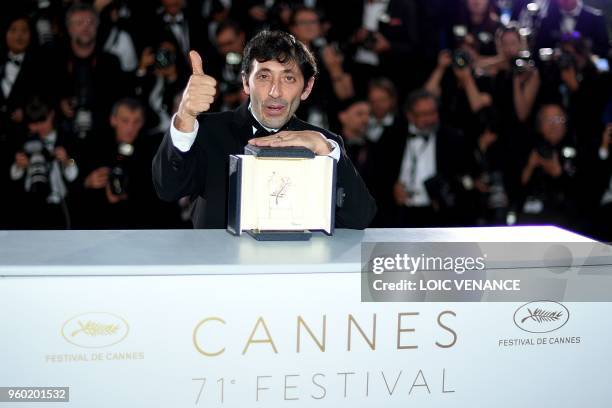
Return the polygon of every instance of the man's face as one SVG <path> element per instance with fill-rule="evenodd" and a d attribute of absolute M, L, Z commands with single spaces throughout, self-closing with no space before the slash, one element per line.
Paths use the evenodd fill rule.
<path fill-rule="evenodd" d="M 88 11 L 77 11 L 71 15 L 68 25 L 69 34 L 72 40 L 79 45 L 91 45 L 95 43 L 96 33 L 97 27 L 96 16 L 92 13 Z"/>
<path fill-rule="evenodd" d="M 557 0 L 560 9 L 564 11 L 572 11 L 577 7 L 578 1 L 579 0 Z"/>
<path fill-rule="evenodd" d="M 116 137 L 116 141 L 120 143 L 133 143 L 137 137 L 144 123 L 143 112 L 138 109 L 132 110 L 125 106 L 120 106 L 114 116 L 111 116 L 111 126 L 115 129 Z"/>
<path fill-rule="evenodd" d="M 439 116 L 436 102 L 431 98 L 425 98 L 417 101 L 412 110 L 407 113 L 407 117 L 410 123 L 412 123 L 418 130 L 425 132 L 430 132 L 435 131 L 439 124 Z"/>
<path fill-rule="evenodd" d="M 179 13 L 182 9 L 184 5 L 183 0 L 162 0 L 162 5 L 166 13 L 167 13 L 173 16 Z"/>
<path fill-rule="evenodd" d="M 317 38 L 321 36 L 321 30 L 319 18 L 315 12 L 307 10 L 305 10 L 298 13 L 295 17 L 295 23 L 290 28 L 292 34 L 300 41 L 305 43 L 309 43 Z"/>
<path fill-rule="evenodd" d="M 250 96 L 252 111 L 261 124 L 269 128 L 278 129 L 288 122 L 299 106 L 301 100 L 305 100 L 309 95 L 314 84 L 314 78 L 311 78 L 305 86 L 303 76 L 298 65 L 293 60 L 283 64 L 275 60 L 261 62 L 254 60 L 252 64 L 252 70 L 247 79 L 243 74 L 243 88 L 245 93 Z"/>
<path fill-rule="evenodd" d="M 553 146 L 558 144 L 563 138 L 566 132 L 566 118 L 562 109 L 557 106 L 553 105 L 551 106 L 545 107 L 541 113 L 540 121 L 540 130 L 543 137 Z"/>
<path fill-rule="evenodd" d="M 380 120 L 389 113 L 393 111 L 394 107 L 394 101 L 392 96 L 385 90 L 381 88 L 376 87 L 372 87 L 369 91 L 368 96 L 368 100 L 370 104 L 372 113 L 375 118 Z"/>
<path fill-rule="evenodd" d="M 243 32 L 237 33 L 233 28 L 229 28 L 220 32 L 217 37 L 217 47 L 220 54 L 224 56 L 231 52 L 242 54 L 245 44 L 245 35 Z"/>
<path fill-rule="evenodd" d="M 31 35 L 28 24 L 25 20 L 20 19 L 14 21 L 10 26 L 6 34 L 6 43 L 9 50 L 15 54 L 19 54 L 25 51 L 29 44 L 30 43 Z"/>
<path fill-rule="evenodd" d="M 363 101 L 352 104 L 345 111 L 341 112 L 339 117 L 343 128 L 343 134 L 364 135 L 367 130 L 370 112 L 370 104 L 364 101 Z"/>
<path fill-rule="evenodd" d="M 54 128 L 54 113 L 51 112 L 46 119 L 38 122 L 32 122 L 28 124 L 28 129 L 30 133 L 36 134 L 40 136 L 46 136 L 52 132 Z"/>

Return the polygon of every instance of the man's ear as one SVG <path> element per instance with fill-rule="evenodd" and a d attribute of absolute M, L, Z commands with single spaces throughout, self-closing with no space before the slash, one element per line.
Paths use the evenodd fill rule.
<path fill-rule="evenodd" d="M 313 88 L 315 80 L 314 76 L 313 75 L 308 81 L 300 97 L 301 100 L 303 101 L 307 99 L 311 92 Z"/>
<path fill-rule="evenodd" d="M 248 83 L 248 79 L 245 74 L 244 71 L 241 75 L 242 80 L 243 90 L 246 95 L 250 95 L 250 89 Z"/>

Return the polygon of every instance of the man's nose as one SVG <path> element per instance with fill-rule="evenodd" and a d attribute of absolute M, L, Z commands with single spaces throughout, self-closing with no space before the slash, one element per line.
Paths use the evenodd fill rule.
<path fill-rule="evenodd" d="M 269 92 L 269 96 L 270 96 L 273 98 L 277 98 L 281 96 L 281 90 L 280 81 L 277 80 L 273 81 L 273 82 Z"/>

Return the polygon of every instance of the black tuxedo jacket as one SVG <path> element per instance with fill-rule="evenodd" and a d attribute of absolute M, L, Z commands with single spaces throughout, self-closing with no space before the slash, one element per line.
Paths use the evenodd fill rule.
<path fill-rule="evenodd" d="M 399 178 L 407 141 L 414 136 L 408 135 L 405 130 L 403 134 L 390 134 L 380 140 L 375 161 L 381 164 L 375 167 L 375 179 L 378 180 L 377 193 L 380 205 L 386 209 L 394 206 L 393 187 Z M 461 133 L 449 127 L 441 127 L 436 134 L 436 175 L 440 176 L 447 180 L 466 174 L 473 168 L 473 158 L 470 152 L 469 147 Z"/>
<path fill-rule="evenodd" d="M 195 228 L 225 228 L 227 221 L 228 156 L 232 154 L 243 154 L 244 147 L 253 136 L 252 127 L 255 121 L 248 109 L 248 101 L 233 111 L 203 114 L 198 117 L 199 129 L 195 142 L 189 151 L 184 153 L 174 147 L 168 130 L 153 161 L 153 181 L 158 194 L 163 200 L 174 201 L 184 196 L 190 196 L 196 199 L 192 211 L 192 220 Z M 314 130 L 337 142 L 341 148 L 341 158 L 337 165 L 337 188 L 344 193 L 341 207 L 336 208 L 336 227 L 360 229 L 366 228 L 376 213 L 376 204 L 366 187 L 363 181 L 346 155 L 341 138 L 333 133 L 306 123 L 294 116 L 284 128 L 288 130 Z"/>
<path fill-rule="evenodd" d="M 35 93 L 42 93 L 46 90 L 42 89 L 39 66 L 41 61 L 31 52 L 26 52 L 18 74 L 16 78 L 10 93 L 6 99 L 1 91 L 0 94 L 0 111 L 9 115 L 15 110 L 19 108 L 24 109 L 27 99 Z M 8 54 L 0 57 L 0 81 L 5 77 L 5 69 L 7 62 Z"/>

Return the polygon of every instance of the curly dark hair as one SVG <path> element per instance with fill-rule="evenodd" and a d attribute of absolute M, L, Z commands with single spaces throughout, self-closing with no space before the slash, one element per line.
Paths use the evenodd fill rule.
<path fill-rule="evenodd" d="M 270 31 L 264 30 L 255 35 L 247 44 L 244 51 L 244 56 L 241 69 L 243 74 L 247 77 L 250 75 L 252 68 L 252 62 L 256 60 L 260 62 L 275 60 L 282 64 L 286 64 L 290 62 L 294 62 L 299 66 L 300 70 L 304 77 L 304 82 L 307 83 L 309 79 L 316 76 L 318 72 L 316 62 L 314 57 L 304 44 L 299 41 L 292 35 L 282 31 Z"/>

